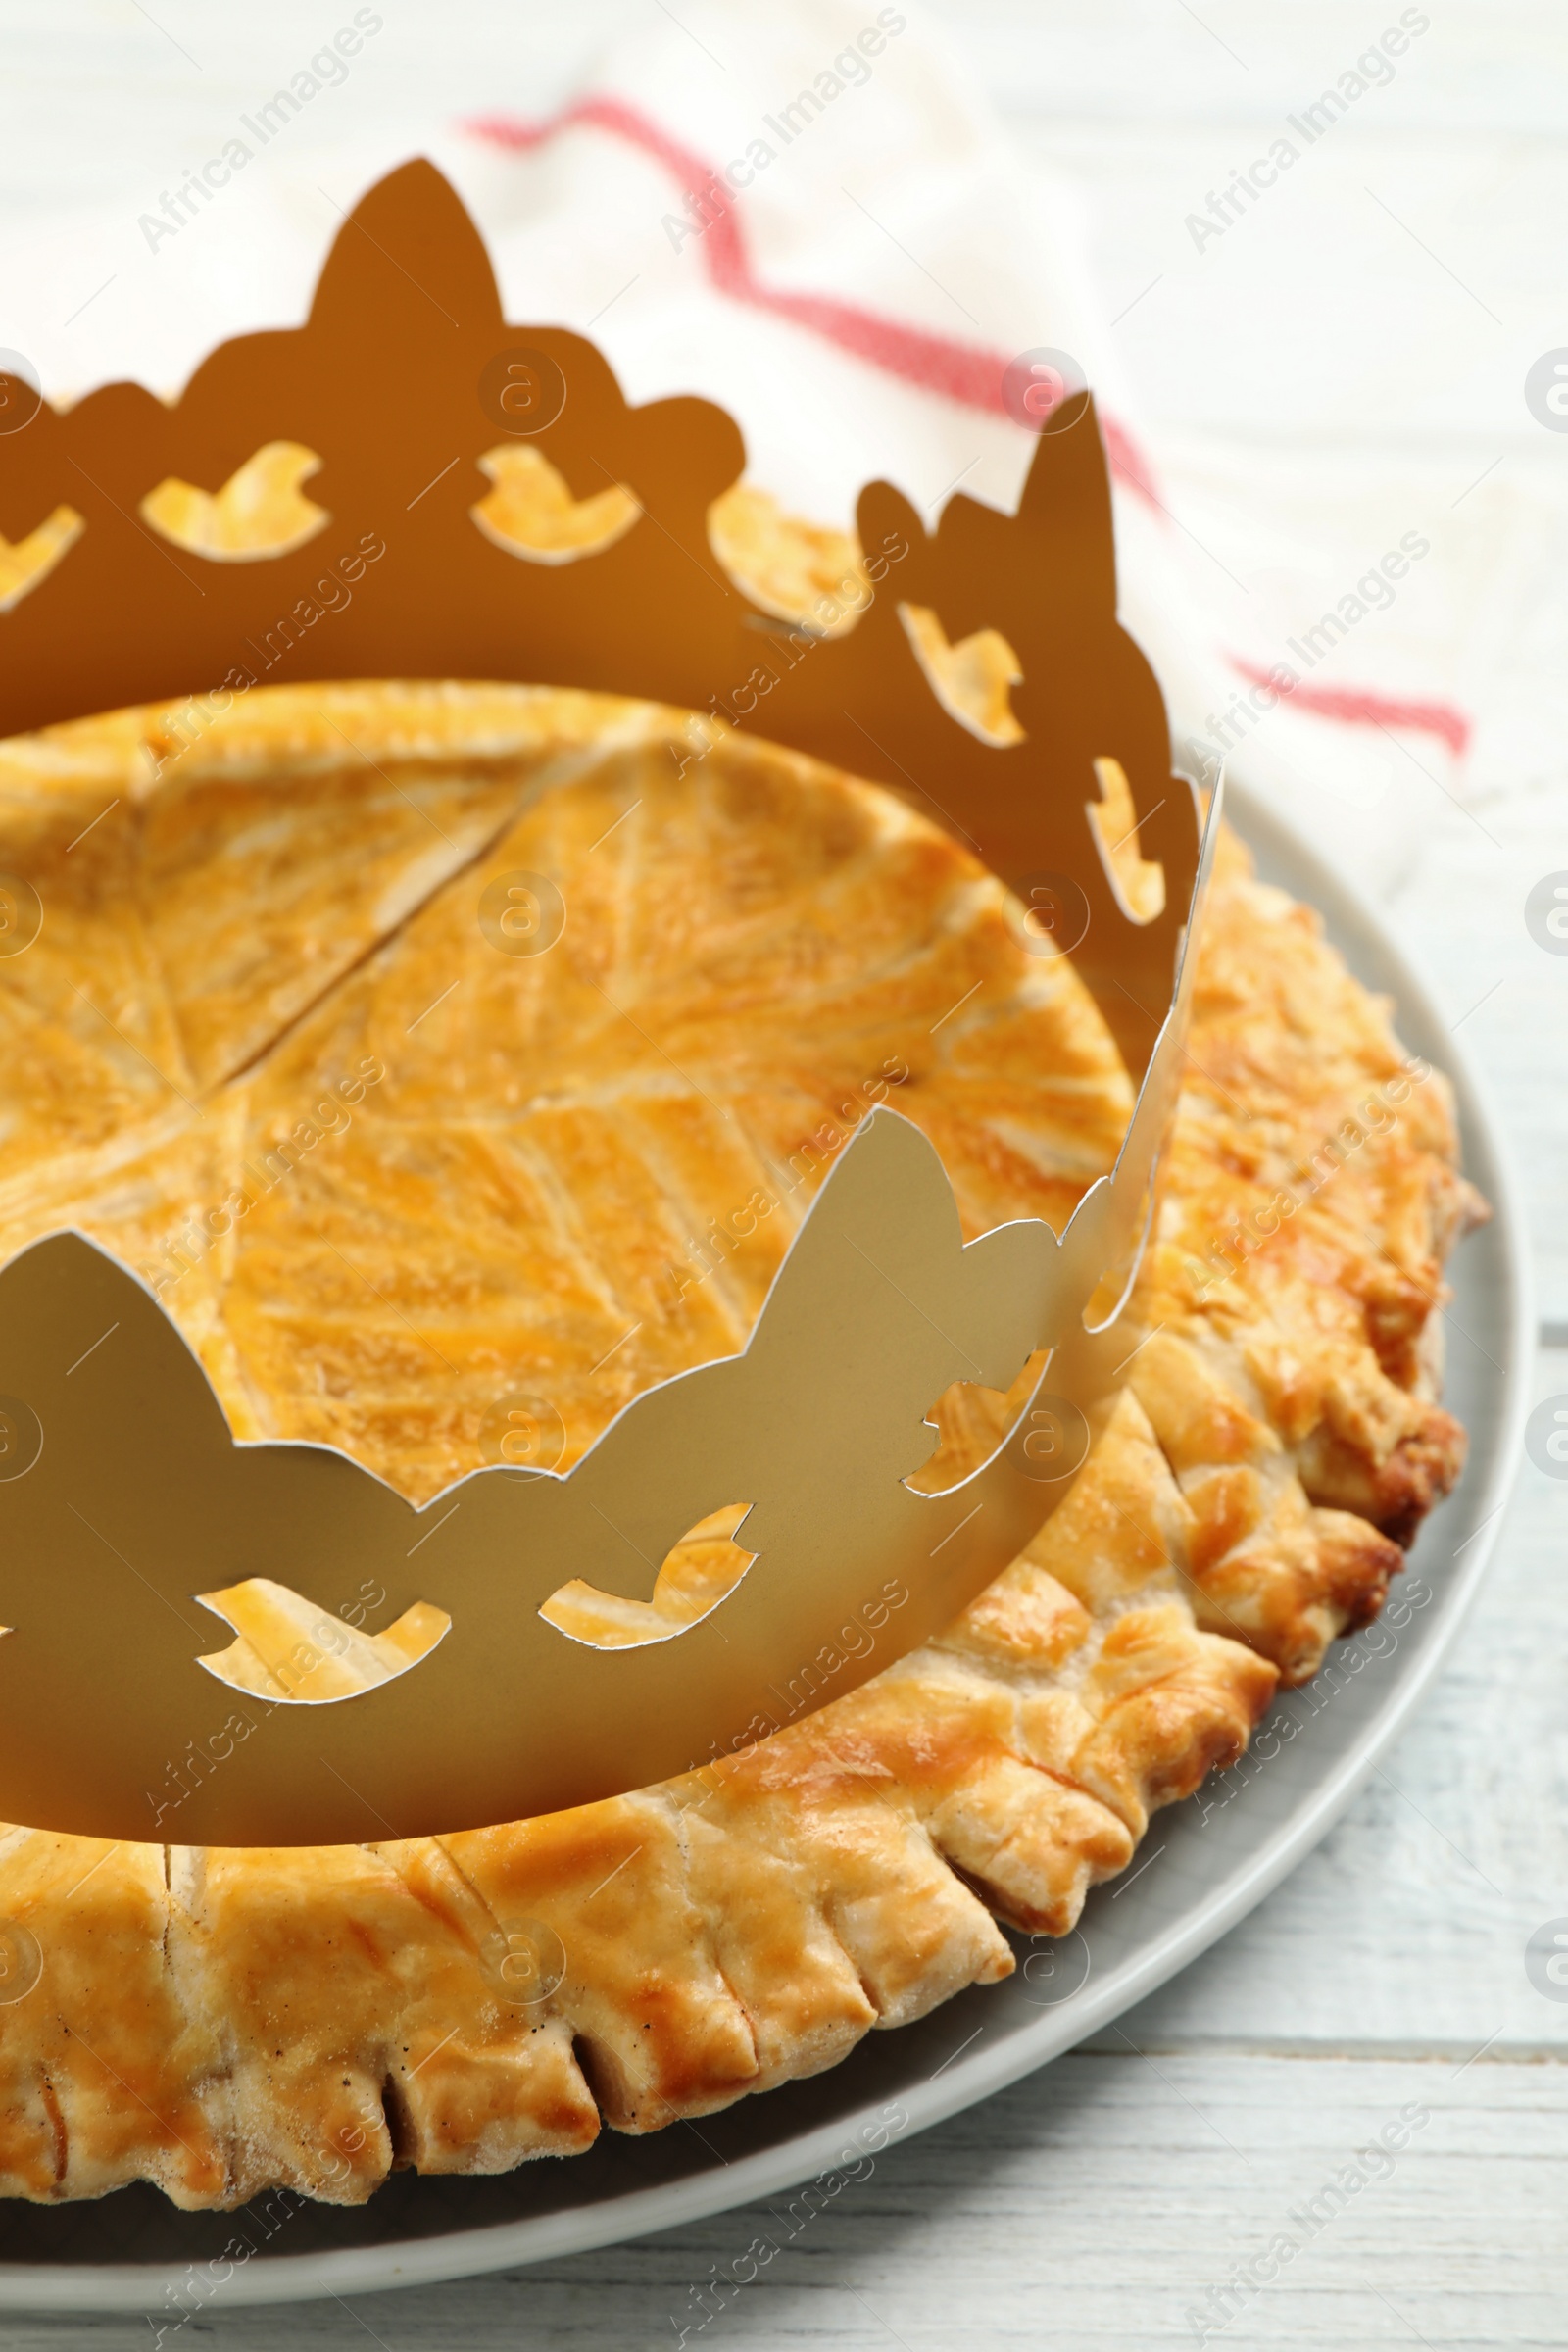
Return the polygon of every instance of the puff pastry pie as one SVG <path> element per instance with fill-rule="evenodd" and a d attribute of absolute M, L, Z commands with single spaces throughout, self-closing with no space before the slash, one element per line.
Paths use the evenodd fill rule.
<path fill-rule="evenodd" d="M 765 745 L 730 737 L 681 773 L 679 713 L 531 688 L 391 686 L 259 690 L 194 743 L 153 710 L 0 745 L 0 864 L 33 884 L 47 916 L 28 952 L 0 960 L 0 1255 L 75 1223 L 146 1274 L 204 1359 L 237 1433 L 329 1441 L 421 1499 L 484 1458 L 497 1400 L 526 1390 L 571 1460 L 639 1388 L 741 1345 L 813 1187 L 871 1102 L 891 1099 L 938 1144 L 971 1234 L 1023 1213 L 1059 1223 L 1112 1156 L 1131 1104 L 1127 1074 L 1071 966 L 1033 955 L 1004 887 L 893 797 Z M 1151 1816 L 1239 1752 L 1278 1682 L 1311 1675 L 1331 1638 L 1374 1614 L 1419 1515 L 1455 1474 L 1463 1438 L 1438 1404 L 1432 1318 L 1446 1250 L 1476 1204 L 1458 1175 L 1445 1081 L 1417 1071 L 1306 911 L 1258 884 L 1228 840 L 1202 954 L 1188 1087 L 1142 1287 L 1151 1339 L 1056 1516 L 939 1642 L 723 1767 L 575 1812 L 400 1845 L 274 1851 L 111 1844 L 16 1828 L 0 1838 L 0 1917 L 42 1956 L 37 1983 L 0 2011 L 0 2190 L 37 2199 L 91 2196 L 145 2177 L 185 2207 L 234 2204 L 274 2183 L 352 2203 L 398 2166 L 483 2173 L 588 2146 L 604 2122 L 640 2132 L 833 2064 L 859 2038 L 1014 1966 L 1003 1926 L 1064 1934 L 1092 1886 L 1125 1867 Z M 552 1609 L 587 1639 L 636 1641 L 707 1608 L 737 1571 L 727 1525 L 699 1529 L 641 1602 L 566 1587 Z M 284 1683 L 311 1610 L 282 1584 L 233 1593 L 236 1679 L 309 1698 L 389 1671 L 373 1636 Z M 543 871 L 561 878 L 565 926 L 546 953 L 500 953 L 473 911 L 490 886 Z M 943 1461 L 978 1461 L 1005 1420 L 1005 1401 L 963 1390 L 942 1402 Z"/>

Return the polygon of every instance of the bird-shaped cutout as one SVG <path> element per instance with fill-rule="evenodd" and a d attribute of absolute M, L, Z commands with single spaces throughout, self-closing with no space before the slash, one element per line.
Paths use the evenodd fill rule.
<path fill-rule="evenodd" d="M 264 444 L 215 492 L 207 492 L 175 476 L 165 477 L 139 504 L 143 518 L 175 545 L 216 562 L 244 562 L 279 558 L 301 547 L 317 535 L 330 518 L 326 511 L 304 495 L 301 485 L 320 468 L 318 453 L 297 442 L 281 440 Z"/>
<path fill-rule="evenodd" d="M 83 518 L 70 505 L 60 504 L 23 540 L 14 544 L 0 537 L 0 613 L 10 610 L 38 585 L 67 554 L 84 527 Z"/>
<path fill-rule="evenodd" d="M 1142 858 L 1139 839 L 1139 820 L 1127 775 L 1117 760 L 1102 756 L 1093 764 L 1102 799 L 1087 804 L 1087 813 L 1101 858 L 1122 910 L 1135 922 L 1144 925 L 1159 917 L 1165 906 L 1165 877 L 1161 863 Z"/>
<path fill-rule="evenodd" d="M 1000 748 L 1021 743 L 1025 733 L 1010 705 L 1010 688 L 1023 682 L 1023 670 L 1008 640 L 995 627 L 982 628 L 951 644 L 934 610 L 902 602 L 898 612 L 927 681 L 949 714 L 986 744 Z"/>
<path fill-rule="evenodd" d="M 419 1664 L 450 1628 L 450 1617 L 424 1601 L 415 1602 L 379 1635 L 363 1631 L 363 1620 L 375 1605 L 379 1588 L 372 1585 L 349 1614 L 328 1616 L 292 1589 L 270 1578 L 253 1577 L 231 1588 L 195 1596 L 234 1629 L 237 1639 L 224 1650 L 202 1655 L 197 1661 L 218 1679 L 275 1702 L 318 1705 L 374 1687 Z"/>
<path fill-rule="evenodd" d="M 540 451 L 526 443 L 499 444 L 476 461 L 494 486 L 469 512 L 481 530 L 497 545 L 527 560 L 548 564 L 564 564 L 610 549 L 642 517 L 642 505 L 624 484 L 613 483 L 578 501 L 564 475 Z"/>

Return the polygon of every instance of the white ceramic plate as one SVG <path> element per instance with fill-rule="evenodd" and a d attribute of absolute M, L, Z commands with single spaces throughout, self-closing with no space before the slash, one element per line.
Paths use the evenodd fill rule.
<path fill-rule="evenodd" d="M 1446 1398 L 1470 1431 L 1470 1461 L 1458 1491 L 1428 1520 L 1381 1629 L 1338 1646 L 1329 1680 L 1279 1702 L 1270 1724 L 1296 1723 L 1295 1737 L 1259 1737 L 1250 1765 L 1153 1822 L 1141 1867 L 1090 1896 L 1080 1932 L 1060 1945 L 1018 1938 L 1020 1971 L 1001 1986 L 971 1989 L 912 2027 L 869 2037 L 832 2072 L 643 2140 L 608 2133 L 589 2155 L 486 2180 L 395 2178 L 363 2209 L 344 2211 L 278 2196 L 234 2215 L 179 2214 L 153 2188 L 131 2187 L 98 2203 L 48 2208 L 0 2202 L 0 2308 L 145 2311 L 169 2323 L 205 2308 L 343 2294 L 479 2274 L 598 2247 L 771 2195 L 886 2143 L 889 2107 L 905 2116 L 901 2133 L 937 2123 L 1054 2058 L 1150 1993 L 1248 1913 L 1321 1838 L 1405 1724 L 1446 1658 L 1483 1574 L 1519 1457 L 1534 1328 L 1521 1217 L 1496 1128 L 1465 1054 L 1371 910 L 1245 791 L 1232 787 L 1230 811 L 1269 877 L 1324 910 L 1333 937 L 1362 980 L 1393 997 L 1405 1042 L 1451 1075 L 1459 1092 L 1465 1168 L 1495 1207 L 1494 1222 L 1463 1245 L 1453 1267 Z"/>

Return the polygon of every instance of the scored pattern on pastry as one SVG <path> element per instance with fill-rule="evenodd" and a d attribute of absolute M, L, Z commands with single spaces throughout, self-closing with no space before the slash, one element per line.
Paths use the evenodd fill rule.
<path fill-rule="evenodd" d="M 876 790 L 739 738 L 692 763 L 670 714 L 519 690 L 410 690 L 388 710 L 367 689 L 252 703 L 137 797 L 130 772 L 29 803 L 30 838 L 10 822 L 0 763 L 0 844 L 50 909 L 40 940 L 0 968 L 0 987 L 38 1021 L 0 1043 L 14 1122 L 0 1144 L 0 1251 L 73 1222 L 139 1267 L 204 1357 L 238 1433 L 336 1443 L 420 1501 L 481 1462 L 486 1418 L 513 1393 L 542 1393 L 563 1422 L 566 1467 L 641 1389 L 742 1346 L 794 1231 L 839 1146 L 878 1101 L 895 1101 L 942 1152 L 969 1237 L 1023 1213 L 1062 1226 L 1089 1182 L 1111 1166 L 1132 1103 L 1116 1050 L 1066 961 L 1037 955 L 1004 889 L 926 821 Z M 484 928 L 485 896 L 521 872 L 559 885 L 564 928 L 547 953 L 512 955 Z M 67 1026 L 80 1137 L 59 1135 Z"/>
<path fill-rule="evenodd" d="M 481 1457 L 485 1410 L 521 1388 L 556 1402 L 569 1459 L 636 1388 L 737 1345 L 843 1125 L 878 1071 L 942 1150 L 970 1233 L 1020 1213 L 1061 1219 L 1115 1148 L 1131 1090 L 1069 966 L 1030 953 L 1017 908 L 951 844 L 889 798 L 763 746 L 728 742 L 677 774 L 667 712 L 524 689 L 364 688 L 260 695 L 161 773 L 158 718 L 125 714 L 0 748 L 0 861 L 33 880 L 47 910 L 38 940 L 0 965 L 9 1129 L 0 1138 L 0 1250 L 74 1220 L 150 1273 L 204 1356 L 240 1433 L 325 1437 L 423 1494 Z M 836 2062 L 870 2026 L 893 2026 L 1014 1965 L 998 1921 L 1058 1936 L 1133 1853 L 1151 1815 L 1239 1753 L 1277 1682 L 1309 1676 L 1334 1635 L 1373 1615 L 1416 1519 L 1456 1471 L 1460 1434 L 1437 1404 L 1432 1313 L 1446 1250 L 1468 1213 L 1443 1079 L 1409 1077 L 1384 1016 L 1296 909 L 1227 844 L 1200 961 L 1190 1072 L 1138 1303 L 1152 1331 L 1069 1496 L 1024 1554 L 943 1636 L 848 1698 L 686 1780 L 556 1817 L 381 1847 L 231 1852 L 11 1833 L 0 1849 L 0 1916 L 42 1955 L 37 1984 L 0 2012 L 0 2187 L 28 2197 L 85 2196 L 145 2176 L 185 2205 L 230 2204 L 275 2183 L 355 2202 L 398 2164 L 479 2173 L 588 2145 L 601 2123 L 647 2131 Z M 612 1639 L 691 1619 L 736 1570 L 720 1513 L 622 1625 L 581 1592 L 568 1602 Z M 481 890 L 517 869 L 565 876 L 566 929 L 545 956 L 503 955 L 477 928 Z M 279 1672 L 298 1623 L 280 1591 L 229 1602 L 253 1689 Z M 298 1152 L 251 1207 L 197 1248 L 192 1221 L 289 1135 Z M 949 1464 L 986 1452 L 1005 1408 L 960 1389 L 940 1409 Z M 395 1668 L 348 1645 L 334 1687 Z M 742 1235 L 732 1213 L 767 1185 L 780 1199 Z M 1291 1187 L 1299 1200 L 1261 1237 L 1257 1212 Z M 1346 1147 L 1308 1190 L 1314 1152 L 1334 1133 Z"/>

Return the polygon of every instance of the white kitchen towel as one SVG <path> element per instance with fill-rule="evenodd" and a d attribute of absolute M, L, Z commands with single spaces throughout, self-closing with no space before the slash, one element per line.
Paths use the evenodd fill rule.
<path fill-rule="evenodd" d="M 1004 384 L 1009 364 L 1034 351 L 1066 353 L 1096 389 L 1113 466 L 1123 615 L 1161 674 L 1181 759 L 1196 773 L 1224 757 L 1374 888 L 1396 882 L 1413 852 L 1416 779 L 1455 792 L 1470 742 L 1481 567 L 1434 564 L 1430 537 L 1377 479 L 1342 483 L 1384 531 L 1355 579 L 1324 575 L 1310 513 L 1293 513 L 1289 481 L 1167 482 L 1091 279 L 1078 191 L 1020 163 L 948 39 L 912 9 L 858 0 L 799 0 L 762 14 L 737 0 L 693 0 L 609 52 L 575 98 L 547 115 L 503 74 L 463 122 L 431 121 L 423 149 L 453 180 L 487 235 L 510 317 L 591 332 L 636 401 L 693 389 L 724 402 L 745 429 L 750 474 L 804 516 L 848 523 L 859 486 L 879 473 L 898 482 L 932 521 L 954 492 L 1013 505 L 1033 446 Z M 408 151 L 402 142 L 331 144 L 328 91 L 353 63 L 324 53 L 234 123 L 230 140 L 134 212 L 26 224 L 0 241 L 0 342 L 25 353 L 56 397 L 122 373 L 171 390 L 222 336 L 299 319 L 343 209 Z M 1252 559 L 1237 569 L 1233 513 L 1251 490 Z M 62 286 L 89 288 L 104 283 L 59 323 Z M 375 40 L 377 11 L 355 14 L 362 47 Z"/>

